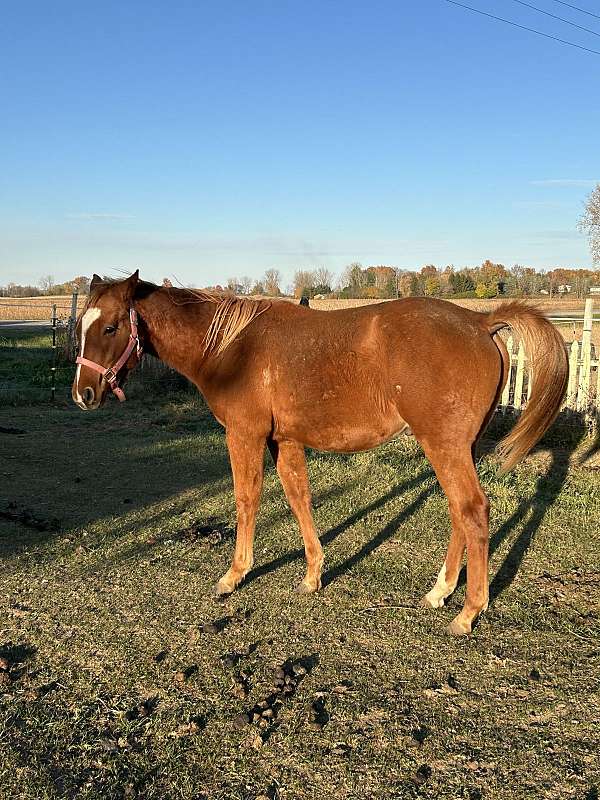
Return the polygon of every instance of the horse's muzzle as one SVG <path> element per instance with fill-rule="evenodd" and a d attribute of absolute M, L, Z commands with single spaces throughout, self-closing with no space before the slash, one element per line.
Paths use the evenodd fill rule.
<path fill-rule="evenodd" d="M 83 410 L 95 410 L 101 405 L 102 397 L 97 397 L 95 391 L 91 386 L 87 386 L 80 394 L 73 388 L 72 396 L 75 403 Z"/>

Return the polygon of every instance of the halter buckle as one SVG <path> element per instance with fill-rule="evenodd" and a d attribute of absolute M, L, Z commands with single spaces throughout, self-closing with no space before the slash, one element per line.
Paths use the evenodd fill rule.
<path fill-rule="evenodd" d="M 114 373 L 113 368 L 109 368 L 105 371 L 103 376 L 108 383 L 112 386 L 117 380 L 117 375 Z"/>

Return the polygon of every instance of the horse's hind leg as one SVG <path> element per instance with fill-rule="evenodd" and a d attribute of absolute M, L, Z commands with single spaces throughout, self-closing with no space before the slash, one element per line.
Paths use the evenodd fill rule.
<path fill-rule="evenodd" d="M 220 579 L 216 588 L 217 596 L 232 593 L 251 568 L 253 563 L 253 543 L 256 517 L 263 483 L 263 475 L 264 439 L 257 439 L 227 430 L 227 441 L 233 476 L 237 515 L 237 528 L 235 550 L 231 567 Z"/>
<path fill-rule="evenodd" d="M 450 625 L 450 631 L 455 634 L 469 634 L 473 623 L 479 614 L 487 608 L 488 594 L 489 503 L 480 485 L 475 468 L 470 446 L 459 452 L 425 445 L 425 451 L 435 470 L 439 481 L 448 499 L 452 530 L 446 558 L 434 587 L 424 598 L 425 604 L 435 608 L 442 607 L 445 599 L 456 587 L 465 545 L 467 552 L 467 587 L 464 607 Z"/>
<path fill-rule="evenodd" d="M 297 591 L 304 593 L 314 592 L 321 588 L 321 574 L 323 563 L 323 551 L 314 526 L 311 508 L 311 495 L 306 465 L 304 447 L 296 442 L 287 440 L 279 442 L 268 440 L 268 445 L 284 490 L 292 511 L 298 522 L 304 543 L 307 566 L 307 572 Z"/>

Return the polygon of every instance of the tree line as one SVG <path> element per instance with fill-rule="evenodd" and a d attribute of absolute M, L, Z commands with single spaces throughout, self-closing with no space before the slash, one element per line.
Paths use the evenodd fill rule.
<path fill-rule="evenodd" d="M 480 266 L 456 269 L 452 264 L 441 268 L 430 263 L 415 271 L 383 265 L 365 267 L 359 262 L 350 263 L 336 281 L 332 272 L 324 267 L 312 270 L 299 269 L 294 273 L 293 282 L 282 292 L 281 273 L 275 269 L 268 270 L 260 280 L 229 278 L 226 288 L 238 294 L 305 297 L 326 296 L 338 298 L 358 298 L 385 299 L 399 297 L 419 296 L 467 298 L 522 297 L 569 295 L 581 298 L 587 294 L 591 286 L 600 286 L 600 272 L 596 270 L 559 268 L 543 271 L 516 264 L 510 268 L 486 259 Z"/>
<path fill-rule="evenodd" d="M 44 275 L 40 280 L 36 286 L 19 284 L 15 282 L 10 282 L 3 286 L 0 286 L 0 297 L 7 297 L 18 298 L 48 296 L 56 296 L 71 295 L 75 290 L 80 294 L 86 294 L 89 292 L 90 278 L 86 276 L 78 276 L 69 281 L 62 283 L 57 283 L 52 275 Z M 106 275 L 104 279 L 111 280 Z"/>
<path fill-rule="evenodd" d="M 230 278 L 224 286 L 218 285 L 206 288 L 222 291 L 230 291 L 240 295 L 319 297 L 383 299 L 416 296 L 469 298 L 557 296 L 585 297 L 593 286 L 600 287 L 600 270 L 559 268 L 543 271 L 516 264 L 509 268 L 486 259 L 480 266 L 456 269 L 452 264 L 441 268 L 430 263 L 415 271 L 384 265 L 363 267 L 360 262 L 353 262 L 346 267 L 337 280 L 332 272 L 325 267 L 296 270 L 291 284 L 283 289 L 281 272 L 274 268 L 267 270 L 259 280 L 248 276 Z M 16 284 L 12 282 L 0 287 L 0 296 L 15 298 L 60 295 L 70 295 L 74 290 L 83 295 L 89 291 L 90 277 L 79 276 L 70 281 L 58 284 L 49 276 L 44 276 L 37 286 Z M 171 285 L 166 278 L 165 285 Z"/>

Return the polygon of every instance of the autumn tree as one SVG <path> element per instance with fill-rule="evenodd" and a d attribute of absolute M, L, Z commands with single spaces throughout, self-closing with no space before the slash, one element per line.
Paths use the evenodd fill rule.
<path fill-rule="evenodd" d="M 78 292 L 80 294 L 86 294 L 89 292 L 90 282 L 90 278 L 86 276 L 76 276 L 71 282 L 73 290 Z"/>
<path fill-rule="evenodd" d="M 346 269 L 345 274 L 345 286 L 347 286 L 353 290 L 359 290 L 365 286 L 366 282 L 362 264 L 359 262 L 352 262 Z"/>
<path fill-rule="evenodd" d="M 308 296 L 311 296 L 313 292 L 313 288 L 315 284 L 315 275 L 312 271 L 304 270 L 297 270 L 294 275 L 294 296 L 298 298 L 304 294 Z"/>
<path fill-rule="evenodd" d="M 440 283 L 440 290 L 441 294 L 449 294 L 452 290 L 451 279 L 454 274 L 455 270 L 453 265 L 447 265 L 444 270 L 439 272 L 438 276 Z"/>
<path fill-rule="evenodd" d="M 414 276 L 413 273 L 407 271 L 399 275 L 398 280 L 398 290 L 399 294 L 403 297 L 411 296 L 411 290 L 412 280 Z"/>
<path fill-rule="evenodd" d="M 429 275 L 424 282 L 424 292 L 426 296 L 439 296 L 441 290 L 441 286 L 440 281 L 438 277 L 433 275 Z"/>
<path fill-rule="evenodd" d="M 330 293 L 333 282 L 333 273 L 325 267 L 316 268 L 313 273 L 314 281 L 313 286 L 315 294 L 326 294 Z"/>
<path fill-rule="evenodd" d="M 475 294 L 477 298 L 482 299 L 487 299 L 491 297 L 495 296 L 495 292 L 489 287 L 481 282 L 476 285 L 475 290 Z"/>
<path fill-rule="evenodd" d="M 500 282 L 505 282 L 509 274 L 503 265 L 492 262 L 489 259 L 484 261 L 478 271 L 478 281 L 486 286 L 488 290 L 488 296 L 495 296 L 498 292 Z"/>
<path fill-rule="evenodd" d="M 281 293 L 280 289 L 281 277 L 279 270 L 272 268 L 266 271 L 263 281 L 265 294 L 272 296 L 279 296 Z"/>
<path fill-rule="evenodd" d="M 579 230 L 587 235 L 593 263 L 600 266 L 600 183 L 598 183 L 587 199 L 584 212 L 578 224 Z"/>
<path fill-rule="evenodd" d="M 48 294 L 52 288 L 55 284 L 55 279 L 53 275 L 49 274 L 41 277 L 39 281 L 39 285 L 41 289 L 44 293 Z"/>
<path fill-rule="evenodd" d="M 374 277 L 374 284 L 382 294 L 387 291 L 391 280 L 395 288 L 396 270 L 392 267 L 381 265 L 379 266 L 368 267 L 367 272 Z"/>
<path fill-rule="evenodd" d="M 242 288 L 243 294 L 248 295 L 250 292 L 253 282 L 252 278 L 244 274 L 240 279 L 239 283 Z"/>
<path fill-rule="evenodd" d="M 528 296 L 536 294 L 541 289 L 542 277 L 533 268 L 515 264 L 509 271 L 509 282 L 511 286 L 511 293 L 520 296 Z"/>

